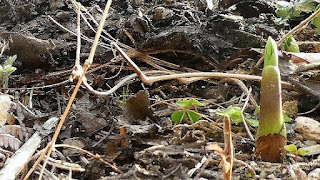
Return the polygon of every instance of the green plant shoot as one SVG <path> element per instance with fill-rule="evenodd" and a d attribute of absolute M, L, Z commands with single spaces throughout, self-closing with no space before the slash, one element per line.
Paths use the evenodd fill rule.
<path fill-rule="evenodd" d="M 276 5 L 276 14 L 279 18 L 284 19 L 289 19 L 296 18 L 300 16 L 301 11 L 297 10 L 295 7 L 294 3 L 290 2 L 282 1 L 278 1 Z"/>
<path fill-rule="evenodd" d="M 303 148 L 299 148 L 299 150 L 296 145 L 292 144 L 284 146 L 284 149 L 290 153 L 291 154 L 297 155 L 304 156 L 308 155 L 308 151 Z"/>
<path fill-rule="evenodd" d="M 9 77 L 16 69 L 17 68 L 13 67 L 13 64 L 17 57 L 15 54 L 14 56 L 12 56 L 8 57 L 2 65 L 0 65 L 0 84 L 1 84 L 3 88 L 8 88 L 8 81 Z"/>
<path fill-rule="evenodd" d="M 253 119 L 243 114 L 242 110 L 238 107 L 229 106 L 224 112 L 217 112 L 218 115 L 223 116 L 229 116 L 232 122 L 237 123 L 243 122 L 243 117 L 247 123 L 254 127 L 257 127 L 259 123 L 259 121 L 255 119 Z"/>
<path fill-rule="evenodd" d="M 291 34 L 284 43 L 284 50 L 290 52 L 300 52 L 299 49 L 298 43 L 297 42 L 292 36 Z"/>
<path fill-rule="evenodd" d="M 293 2 L 281 1 L 277 1 L 276 8 L 276 12 L 277 16 L 283 19 L 293 19 L 301 16 L 301 12 L 310 12 L 315 10 L 315 4 L 314 0 L 300 0 L 298 1 Z"/>
<path fill-rule="evenodd" d="M 277 162 L 281 160 L 285 155 L 284 147 L 286 144 L 286 132 L 282 109 L 281 84 L 280 71 L 278 67 L 278 54 L 277 45 L 275 41 L 269 36 L 265 49 L 264 66 L 262 73 L 260 101 L 260 116 L 259 125 L 256 137 L 256 155 L 265 161 L 273 162 Z"/>
<path fill-rule="evenodd" d="M 182 122 L 184 120 L 188 120 L 192 122 L 192 123 L 197 122 L 200 118 L 201 117 L 197 110 L 197 107 L 200 106 L 206 106 L 206 103 L 200 102 L 193 98 L 189 99 L 183 99 L 176 102 L 176 106 L 177 105 L 183 109 L 172 113 L 171 118 L 173 122 L 178 123 Z"/>

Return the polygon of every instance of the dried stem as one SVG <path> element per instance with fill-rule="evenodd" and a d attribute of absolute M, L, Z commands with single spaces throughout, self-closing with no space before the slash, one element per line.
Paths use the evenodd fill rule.
<path fill-rule="evenodd" d="M 131 59 L 114 41 L 110 44 L 113 45 L 119 53 L 129 65 L 132 69 L 137 75 L 141 81 L 145 83 L 150 85 L 155 82 L 160 81 L 175 79 L 184 78 L 196 77 L 217 78 L 235 78 L 245 80 L 250 80 L 259 81 L 261 80 L 261 76 L 250 75 L 240 74 L 223 73 L 215 72 L 197 72 L 187 73 L 175 74 L 172 72 L 162 71 L 167 74 L 169 73 L 169 75 L 156 76 L 152 77 L 147 77 L 140 69 Z M 292 87 L 292 84 L 287 82 L 282 82 L 283 85 L 288 87 Z"/>
<path fill-rule="evenodd" d="M 231 121 L 229 116 L 225 116 L 224 119 L 224 145 L 225 143 L 224 153 L 226 157 L 226 161 L 230 164 L 229 165 L 228 169 L 226 165 L 224 165 L 224 180 L 231 180 L 232 178 L 232 173 L 234 154 L 234 147 L 232 141 L 232 140 Z"/>
<path fill-rule="evenodd" d="M 57 148 L 59 147 L 70 148 L 75 149 L 79 151 L 92 157 L 93 158 L 102 162 L 110 167 L 111 167 L 119 173 L 124 173 L 116 167 L 111 164 L 103 159 L 100 155 L 95 155 L 90 152 L 85 150 L 78 147 L 65 144 L 58 144 L 53 147 Z"/>
<path fill-rule="evenodd" d="M 247 124 L 243 114 L 245 109 L 247 106 L 248 102 L 250 98 L 251 92 L 251 87 L 250 89 L 247 93 L 247 97 L 244 105 L 243 106 L 242 111 L 241 109 L 242 113 L 241 114 L 243 123 L 248 134 L 250 138 L 250 139 L 254 141 L 255 140 Z"/>
<path fill-rule="evenodd" d="M 31 169 L 25 177 L 24 179 L 28 179 L 28 178 L 31 174 L 35 168 L 40 162 L 47 153 L 47 157 L 51 157 L 50 156 L 54 145 L 57 139 L 59 134 L 68 114 L 72 104 L 79 89 L 85 74 L 88 69 L 92 63 L 96 48 L 97 48 L 98 42 L 104 25 L 106 20 L 109 9 L 111 5 L 112 0 L 108 0 L 100 23 L 99 27 L 95 36 L 95 39 L 88 59 L 85 63 L 83 71 L 81 75 L 78 79 L 78 81 L 74 90 L 70 98 L 66 108 L 64 112 L 58 125 L 54 135 L 51 141 L 47 146 L 45 149 L 46 149 L 40 156 L 34 165 L 34 168 Z M 48 158 L 47 158 L 44 163 L 40 173 L 39 178 L 40 179 L 42 178 L 45 167 L 48 161 Z"/>

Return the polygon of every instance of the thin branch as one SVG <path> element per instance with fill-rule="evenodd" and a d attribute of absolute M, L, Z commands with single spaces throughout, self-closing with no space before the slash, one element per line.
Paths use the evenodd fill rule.
<path fill-rule="evenodd" d="M 95 155 L 90 152 L 85 150 L 78 147 L 65 144 L 57 144 L 53 147 L 57 148 L 59 147 L 70 148 L 75 149 L 94 158 L 95 159 L 96 159 L 102 162 L 110 167 L 111 167 L 119 173 L 124 173 L 116 167 L 111 164 L 103 159 L 100 155 Z"/>
<path fill-rule="evenodd" d="M 227 79 L 223 79 L 222 82 L 229 82 L 237 84 L 245 93 L 247 93 L 250 99 L 249 99 L 251 103 L 254 107 L 255 108 L 259 107 L 258 106 L 257 102 L 256 102 L 251 93 L 244 83 L 240 80 L 235 78 L 225 78 Z"/>
<path fill-rule="evenodd" d="M 250 98 L 251 91 L 251 87 L 248 93 L 247 91 L 247 96 L 245 102 L 245 103 L 242 108 L 241 113 L 242 111 L 241 116 L 242 120 L 246 130 L 250 138 L 250 139 L 254 141 L 255 140 L 252 134 L 251 133 L 251 132 L 247 124 L 243 114 L 244 114 L 244 111 L 247 106 L 248 102 Z"/>
<path fill-rule="evenodd" d="M 223 73 L 217 72 L 197 72 L 187 73 L 175 74 L 171 72 L 164 71 L 162 72 L 170 75 L 166 75 L 151 77 L 147 77 L 140 69 L 131 59 L 114 41 L 110 44 L 113 45 L 119 53 L 129 65 L 132 69 L 138 76 L 141 81 L 149 85 L 150 85 L 155 82 L 160 81 L 176 79 L 183 78 L 197 77 L 216 78 L 220 78 L 218 79 L 225 78 L 235 78 L 244 80 L 248 80 L 259 81 L 262 79 L 261 76 L 250 75 L 240 74 Z M 291 83 L 286 82 L 282 81 L 282 85 L 292 88 L 293 87 Z"/>
<path fill-rule="evenodd" d="M 97 47 L 100 35 L 105 23 L 110 6 L 111 6 L 112 0 L 108 0 L 97 32 L 95 38 L 92 48 L 90 52 L 89 58 L 85 63 L 85 65 L 83 71 L 81 75 L 78 79 L 78 81 L 74 90 L 70 98 L 66 108 L 63 114 L 52 139 L 48 144 L 43 152 L 37 160 L 33 167 L 28 173 L 24 179 L 26 180 L 31 174 L 46 154 L 47 154 L 47 157 L 50 157 L 54 145 L 57 139 L 62 127 L 64 123 L 78 91 L 83 80 L 85 74 L 89 68 L 93 60 L 94 55 Z M 40 173 L 39 179 L 41 179 L 43 175 L 43 172 L 48 161 L 48 158 L 46 158 Z"/>
<path fill-rule="evenodd" d="M 77 36 L 77 33 L 74 32 L 68 29 L 59 23 L 49 15 L 48 18 L 56 24 L 61 28 L 71 34 Z M 93 43 L 93 40 L 92 40 L 86 36 L 82 34 L 81 33 L 81 38 L 91 43 Z M 99 43 L 99 46 L 104 47 L 102 48 L 110 49 L 110 46 L 104 43 Z"/>
<path fill-rule="evenodd" d="M 257 179 L 257 176 L 255 171 L 254 168 L 245 162 L 241 160 L 234 158 L 234 163 L 239 164 L 241 166 L 245 166 L 248 170 L 251 175 L 252 175 L 252 179 Z"/>
<path fill-rule="evenodd" d="M 91 65 L 93 61 L 94 56 L 99 40 L 102 30 L 106 21 L 110 6 L 111 6 L 112 0 L 108 0 L 107 4 L 106 5 L 96 34 L 95 33 L 95 38 L 89 55 L 88 59 L 85 61 L 83 71 L 80 77 L 79 78 L 75 88 L 64 112 L 59 123 L 54 135 L 49 146 L 46 147 L 50 149 L 48 149 L 47 155 L 49 158 L 54 147 L 51 145 L 54 145 L 57 139 L 62 127 L 71 107 L 73 102 L 82 82 L 85 75 L 85 74 Z M 48 161 L 48 157 L 43 165 L 43 168 L 41 169 L 41 173 L 39 177 L 39 180 L 41 180 L 43 172 L 45 168 Z"/>

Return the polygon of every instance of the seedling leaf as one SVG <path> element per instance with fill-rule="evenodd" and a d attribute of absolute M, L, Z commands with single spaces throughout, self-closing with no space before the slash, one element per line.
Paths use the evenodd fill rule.
<path fill-rule="evenodd" d="M 302 156 L 306 156 L 308 153 L 308 151 L 303 148 L 299 148 L 298 150 L 298 154 Z"/>
<path fill-rule="evenodd" d="M 259 106 L 255 109 L 254 114 L 256 116 L 258 116 L 260 113 L 260 106 Z"/>
<path fill-rule="evenodd" d="M 184 111 L 178 111 L 176 112 L 175 112 L 171 114 L 171 118 L 173 122 L 178 123 L 182 121 L 182 120 L 186 118 L 186 115 Z"/>
<path fill-rule="evenodd" d="M 310 12 L 314 10 L 315 8 L 315 6 L 313 0 L 301 0 L 295 4 L 295 9 L 301 11 L 306 12 Z"/>
<path fill-rule="evenodd" d="M 291 118 L 287 115 L 284 113 L 283 114 L 283 118 L 285 122 L 291 122 L 292 120 L 292 118 Z"/>
<path fill-rule="evenodd" d="M 192 98 L 192 99 L 189 100 L 192 101 L 191 103 L 196 106 L 206 106 L 207 104 L 203 102 L 199 102 L 198 100 Z"/>
<path fill-rule="evenodd" d="M 13 55 L 15 56 L 11 56 L 6 59 L 4 63 L 4 66 L 12 66 L 17 57 L 17 55 Z"/>
<path fill-rule="evenodd" d="M 229 106 L 226 110 L 225 114 L 229 116 L 233 122 L 238 123 L 242 122 L 243 121 L 242 118 L 242 112 L 240 108 L 238 107 Z"/>
<path fill-rule="evenodd" d="M 297 148 L 296 145 L 292 144 L 284 146 L 284 149 L 289 152 L 289 153 L 294 154 L 297 152 Z"/>
<path fill-rule="evenodd" d="M 190 111 L 188 111 L 187 114 L 192 123 L 196 122 L 200 119 L 200 115 L 194 112 Z"/>
<path fill-rule="evenodd" d="M 284 47 L 285 51 L 292 52 L 299 52 L 299 47 L 296 40 L 291 36 L 293 35 L 290 35 L 284 43 Z"/>
<path fill-rule="evenodd" d="M 191 106 L 191 102 L 187 99 L 181 99 L 183 100 L 178 100 L 176 103 L 177 105 L 184 108 L 189 107 Z"/>
<path fill-rule="evenodd" d="M 258 127 L 259 125 L 259 121 L 255 119 L 249 119 L 251 118 L 247 119 L 246 118 L 246 122 L 252 126 L 253 127 Z"/>
<path fill-rule="evenodd" d="M 245 172 L 245 176 L 247 179 L 251 179 L 252 175 L 251 173 L 247 172 L 246 174 Z"/>
<path fill-rule="evenodd" d="M 290 19 L 299 17 L 301 12 L 300 10 L 295 8 L 294 4 L 291 2 L 282 1 L 278 1 L 276 7 L 276 12 L 277 16 L 283 19 Z"/>
<path fill-rule="evenodd" d="M 320 33 L 320 15 L 319 15 L 313 19 L 312 22 L 313 25 L 316 26 L 316 32 L 319 33 Z M 320 7 L 320 3 L 316 8 L 317 11 Z"/>

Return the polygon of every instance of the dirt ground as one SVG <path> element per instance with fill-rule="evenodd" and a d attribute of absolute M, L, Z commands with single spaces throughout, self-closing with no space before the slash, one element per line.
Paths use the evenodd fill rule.
<path fill-rule="evenodd" d="M 138 78 L 133 78 L 108 95 L 100 96 L 81 86 L 57 141 L 57 144 L 66 144 L 78 147 L 94 154 L 98 154 L 106 161 L 117 167 L 120 173 L 99 160 L 72 148 L 56 148 L 52 155 L 53 159 L 80 165 L 85 171 L 72 171 L 72 179 L 222 179 L 222 166 L 220 156 L 206 148 L 213 143 L 224 149 L 223 118 L 215 113 L 232 106 L 242 108 L 246 103 L 245 114 L 254 119 L 255 105 L 247 97 L 247 91 L 251 92 L 252 97 L 259 105 L 260 91 L 260 83 L 256 81 L 214 78 L 186 83 L 176 80 L 161 81 L 148 85 L 141 82 Z M 302 17 L 290 21 L 285 24 L 276 24 L 275 2 L 264 0 L 245 0 L 213 1 L 213 9 L 209 9 L 205 0 L 113 0 L 92 66 L 86 74 L 87 81 L 96 91 L 107 91 L 124 78 L 134 73 L 109 43 L 116 42 L 143 71 L 156 70 L 178 72 L 219 72 L 260 75 L 262 67 L 253 71 L 254 67 L 262 55 L 266 40 L 270 36 L 277 40 L 311 14 L 306 12 Z M 12 101 L 16 104 L 12 111 L 15 120 L 6 123 L 21 126 L 27 139 L 48 119 L 54 117 L 60 118 L 77 83 L 68 80 L 75 62 L 77 44 L 76 27 L 77 11 L 72 1 L 57 0 L 41 1 L 43 0 L 20 1 L 2 0 L 0 4 L 0 40 L 8 45 L 0 59 L 2 63 L 10 56 L 17 55 L 17 60 L 12 65 L 18 69 L 9 77 L 9 88 L 1 91 L 15 97 Z M 284 109 L 287 115 L 294 120 L 286 123 L 288 144 L 295 144 L 299 148 L 317 145 L 320 141 L 320 129 L 316 129 L 310 134 L 298 128 L 297 117 L 310 118 L 315 124 L 320 122 L 319 109 L 304 115 L 299 115 L 316 107 L 320 99 L 319 68 L 292 74 L 291 56 L 280 52 L 280 67 L 282 80 L 297 85 L 293 87 L 284 87 L 282 91 Z M 295 156 L 290 154 L 280 163 L 263 162 L 254 156 L 255 142 L 249 136 L 243 124 L 232 122 L 232 135 L 236 160 L 233 165 L 233 179 L 301 179 L 314 177 L 320 179 L 320 157 L 318 153 L 306 156 Z M 79 0 L 89 13 L 83 12 L 81 18 L 81 31 L 82 35 L 80 59 L 81 65 L 88 58 L 97 25 L 101 19 L 106 0 L 97 0 L 91 1 Z M 201 115 L 199 122 L 192 123 L 187 120 L 177 123 L 172 122 L 171 114 L 180 108 L 174 103 L 180 98 L 194 98 L 207 104 L 196 109 Z M 44 179 L 67 179 L 71 171 L 48 164 Z M 311 32 L 313 28 L 309 26 L 294 35 L 297 41 L 319 41 L 319 35 Z M 38 150 L 43 149 L 51 139 L 55 128 L 45 132 L 40 130 L 42 141 Z M 319 48 L 318 44 L 302 44 L 300 48 L 302 52 L 318 52 Z M 249 126 L 250 131 L 254 135 L 258 127 Z M 29 179 L 37 179 L 39 173 L 34 173 Z M 34 161 L 29 161 L 29 169 L 33 165 Z M 3 159 L 2 168 L 8 157 Z M 16 152 L 8 147 L 6 151 Z"/>

